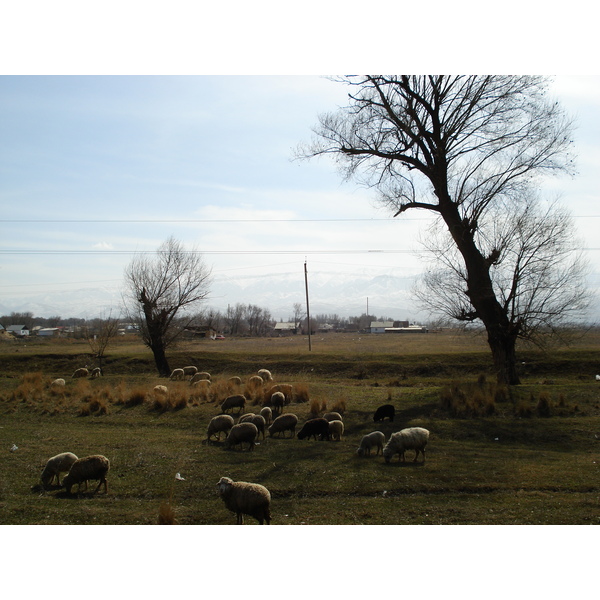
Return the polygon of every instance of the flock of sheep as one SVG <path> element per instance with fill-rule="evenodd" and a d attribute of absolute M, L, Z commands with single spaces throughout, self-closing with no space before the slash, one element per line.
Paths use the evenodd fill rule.
<path fill-rule="evenodd" d="M 290 431 L 290 438 L 341 441 L 344 433 L 343 416 L 338 412 L 329 412 L 320 417 L 308 419 L 296 433 L 299 420 L 294 413 L 284 413 L 284 407 L 292 401 L 292 385 L 280 384 L 271 388 L 259 413 L 244 413 L 247 398 L 241 394 L 229 395 L 220 405 L 221 414 L 214 416 L 207 425 L 205 444 L 221 440 L 221 433 L 225 436 L 224 447 L 228 449 L 238 446 L 243 450 L 246 443 L 251 452 L 260 438 L 286 436 Z M 105 456 L 95 455 L 79 458 L 71 452 L 65 452 L 48 459 L 41 475 L 41 485 L 45 491 L 55 480 L 58 487 L 63 488 L 70 494 L 74 485 L 78 484 L 78 492 L 87 488 L 87 482 L 91 480 L 99 481 L 94 494 L 104 485 L 104 491 L 108 493 L 107 474 L 111 464 Z M 243 524 L 243 515 L 253 516 L 261 524 L 271 522 L 270 504 L 271 496 L 267 488 L 259 484 L 240 481 L 236 482 L 223 476 L 217 484 L 217 491 L 229 511 L 236 513 L 237 524 Z M 396 455 L 404 462 L 406 450 L 415 450 L 414 463 L 420 455 L 425 462 L 425 448 L 429 439 L 429 431 L 421 427 L 410 427 L 391 434 L 387 442 L 383 431 L 374 431 L 363 436 L 355 453 L 360 457 L 370 456 L 372 449 L 376 449 L 376 455 L 381 454 L 387 464 Z M 199 371 L 194 365 L 173 370 L 169 380 L 180 381 L 189 378 L 190 385 L 211 385 L 211 374 Z M 392 404 L 384 404 L 375 411 L 373 421 L 394 420 L 395 410 Z M 249 382 L 259 385 L 273 381 L 272 373 L 262 368 Z M 80 368 L 73 373 L 72 378 L 89 377 L 95 378 L 102 375 L 101 369 Z M 158 384 L 153 390 L 156 395 L 168 394 L 168 387 Z M 50 384 L 53 388 L 65 386 L 65 379 L 57 379 Z M 238 423 L 229 412 L 237 409 Z M 233 377 L 231 382 L 236 383 L 241 384 L 240 377 Z M 67 473 L 60 484 L 60 473 Z"/>

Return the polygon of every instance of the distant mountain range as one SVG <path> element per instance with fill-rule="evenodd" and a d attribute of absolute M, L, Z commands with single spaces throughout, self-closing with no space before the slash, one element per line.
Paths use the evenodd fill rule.
<path fill-rule="evenodd" d="M 367 312 L 378 317 L 413 320 L 418 317 L 418 312 L 411 302 L 410 291 L 413 279 L 386 275 L 370 276 L 339 274 L 314 274 L 309 277 L 309 301 L 311 314 L 336 314 L 342 317 L 358 316 Z M 210 297 L 205 306 L 226 312 L 228 305 L 233 306 L 238 303 L 256 305 L 270 310 L 274 320 L 285 321 L 292 316 L 294 303 L 300 303 L 305 309 L 306 303 L 305 281 L 302 275 L 284 274 L 235 279 L 231 278 L 217 278 L 211 287 Z M 30 312 L 39 317 L 59 316 L 91 319 L 106 314 L 112 309 L 113 314 L 121 307 L 121 290 L 113 287 L 94 287 L 62 292 L 55 291 L 18 297 L 0 298 L 0 314 L 8 315 L 12 312 Z"/>

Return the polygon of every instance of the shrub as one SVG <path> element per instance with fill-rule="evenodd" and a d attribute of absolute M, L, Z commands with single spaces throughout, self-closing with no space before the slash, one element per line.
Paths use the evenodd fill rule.
<path fill-rule="evenodd" d="M 540 393 L 536 407 L 537 414 L 542 417 L 547 417 L 551 416 L 551 406 L 550 397 L 547 392 Z"/>
<path fill-rule="evenodd" d="M 321 406 L 322 406 L 321 402 L 317 399 L 313 399 L 310 401 L 309 408 L 309 414 L 311 418 L 315 418 L 318 417 L 321 411 Z"/>
<path fill-rule="evenodd" d="M 140 387 L 138 388 L 134 388 L 128 393 L 127 398 L 125 402 L 125 406 L 130 407 L 136 406 L 144 403 L 146 399 L 146 392 L 145 388 Z"/>
<path fill-rule="evenodd" d="M 488 416 L 495 412 L 496 385 L 487 383 L 484 376 L 479 376 L 477 383 L 461 382 L 453 382 L 441 391 L 441 407 L 449 413 L 452 417 L 461 418 L 474 418 Z"/>
<path fill-rule="evenodd" d="M 293 386 L 293 400 L 297 403 L 304 403 L 309 401 L 309 394 L 308 385 L 300 383 Z M 323 410 L 327 409 L 325 402 L 325 406 Z"/>
<path fill-rule="evenodd" d="M 346 410 L 346 401 L 343 399 L 337 399 L 331 407 L 331 411 L 340 413 L 342 416 Z"/>

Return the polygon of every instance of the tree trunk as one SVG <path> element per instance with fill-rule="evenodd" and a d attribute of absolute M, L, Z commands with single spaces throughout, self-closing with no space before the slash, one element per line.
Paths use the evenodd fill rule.
<path fill-rule="evenodd" d="M 161 339 L 155 343 L 154 340 L 150 347 L 153 353 L 156 366 L 160 376 L 169 377 L 171 373 L 171 370 L 167 359 L 165 349 Z"/>
<path fill-rule="evenodd" d="M 515 336 L 505 331 L 503 327 L 497 327 L 493 328 L 488 328 L 488 341 L 492 354 L 498 384 L 515 385 L 520 385 L 520 379 L 517 372 L 516 363 L 516 351 L 515 353 L 516 340 Z"/>

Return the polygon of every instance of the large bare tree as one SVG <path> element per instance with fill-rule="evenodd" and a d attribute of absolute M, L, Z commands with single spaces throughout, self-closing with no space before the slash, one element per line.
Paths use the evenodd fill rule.
<path fill-rule="evenodd" d="M 453 262 L 452 269 L 461 277 L 438 281 L 445 286 L 438 292 L 447 295 L 462 294 L 466 301 L 463 309 L 452 316 L 483 322 L 499 382 L 519 384 L 515 350 L 516 342 L 528 325 L 522 319 L 511 319 L 511 302 L 501 297 L 491 269 L 504 249 L 483 243 L 482 226 L 489 212 L 507 201 L 528 203 L 530 190 L 539 177 L 551 173 L 571 171 L 571 123 L 557 103 L 547 97 L 548 79 L 536 76 L 365 76 L 340 79 L 352 88 L 347 106 L 320 117 L 313 141 L 298 150 L 299 157 L 333 154 L 346 178 L 354 178 L 378 190 L 380 199 L 396 216 L 413 209 L 427 210 L 436 215 L 448 234 L 459 263 Z M 521 263 L 517 276 L 522 281 L 531 271 L 532 262 Z"/>
<path fill-rule="evenodd" d="M 206 266 L 200 253 L 194 250 L 187 251 L 179 240 L 170 237 L 159 247 L 154 255 L 136 255 L 125 270 L 125 290 L 124 299 L 129 318 L 138 324 L 144 342 L 153 352 L 157 369 L 162 376 L 169 376 L 171 371 L 166 355 L 166 351 L 190 323 L 194 320 L 194 316 L 190 311 L 209 295 L 210 271 Z"/>

